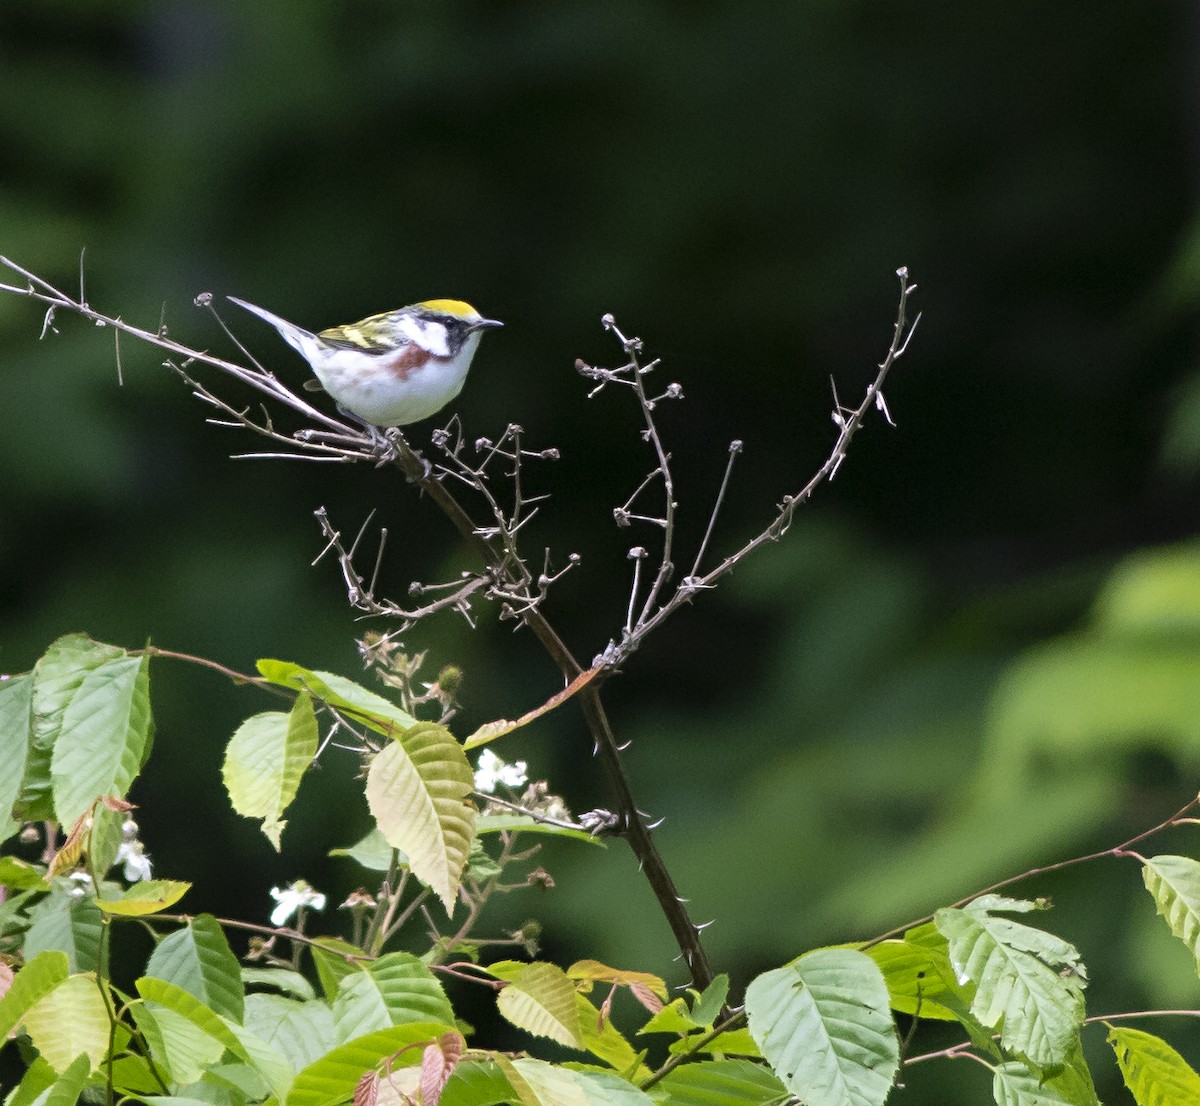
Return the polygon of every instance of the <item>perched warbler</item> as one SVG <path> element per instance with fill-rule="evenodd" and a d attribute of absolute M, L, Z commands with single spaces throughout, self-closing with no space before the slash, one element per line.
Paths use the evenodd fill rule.
<path fill-rule="evenodd" d="M 314 333 L 297 326 L 256 305 L 231 296 L 229 300 L 265 320 L 307 360 L 320 384 L 311 380 L 307 386 L 323 387 L 343 409 L 365 422 L 380 427 L 406 426 L 435 414 L 459 394 L 484 330 L 502 326 L 502 322 L 484 318 L 468 303 L 450 299 L 431 300 L 365 318 L 359 322 Z"/>

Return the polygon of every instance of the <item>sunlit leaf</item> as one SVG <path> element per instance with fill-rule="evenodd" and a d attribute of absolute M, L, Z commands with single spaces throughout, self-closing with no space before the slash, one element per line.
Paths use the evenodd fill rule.
<path fill-rule="evenodd" d="M 175 984 L 216 1013 L 240 1023 L 243 1011 L 243 990 L 240 967 L 219 924 L 211 915 L 202 914 L 162 940 L 155 949 L 147 963 L 146 975 Z"/>
<path fill-rule="evenodd" d="M 91 1071 L 99 1066 L 107 1052 L 109 1037 L 108 1012 L 95 975 L 88 973 L 69 977 L 34 1003 L 23 1015 L 23 1024 L 37 1050 L 58 1073 L 64 1073 L 80 1054 L 87 1054 Z"/>
<path fill-rule="evenodd" d="M 166 909 L 182 899 L 192 885 L 187 882 L 164 880 L 148 880 L 132 884 L 119 900 L 96 900 L 96 906 L 106 913 L 132 917 L 151 915 Z"/>
<path fill-rule="evenodd" d="M 1186 944 L 1200 968 L 1200 863 L 1185 856 L 1159 855 L 1146 860 L 1143 866 L 1144 883 L 1154 899 L 1159 913 L 1165 918 L 1173 934 Z"/>
<path fill-rule="evenodd" d="M 992 911 L 1029 911 L 1037 904 L 990 895 L 980 897 L 962 909 L 947 908 L 937 912 L 935 924 L 948 943 L 950 959 L 959 985 L 970 998 L 970 1012 L 983 1025 L 1000 1033 L 1002 1045 L 1039 1067 L 1048 1068 L 1063 1064 L 1076 1039 L 1084 1017 L 1083 988 L 1087 982 L 1078 953 L 1070 944 L 1050 934 L 1000 916 Z"/>
<path fill-rule="evenodd" d="M 784 967 L 759 975 L 750 985 L 745 997 L 750 1032 L 774 1071 L 790 1091 L 809 1106 L 881 1106 L 889 1092 L 899 1067 L 899 1046 L 890 1014 L 887 988 L 876 964 L 862 953 L 848 949 L 821 949 L 805 954 Z"/>
<path fill-rule="evenodd" d="M 369 807 L 385 840 L 407 856 L 413 873 L 436 893 L 450 914 L 474 836 L 476 811 L 466 800 L 473 787 L 473 773 L 460 745 L 444 726 L 421 722 L 397 735 L 373 760 L 368 771 L 366 790 Z"/>
<path fill-rule="evenodd" d="M 262 831 L 278 851 L 284 826 L 283 815 L 295 797 L 303 775 L 310 765 L 318 748 L 318 729 L 310 697 L 301 693 L 289 712 L 264 712 L 247 719 L 235 732 L 227 747 L 222 776 L 234 809 L 246 817 L 262 818 Z"/>
<path fill-rule="evenodd" d="M 1157 1036 L 1132 1028 L 1111 1027 L 1107 1040 L 1113 1048 L 1125 1083 L 1139 1106 L 1180 1106 L 1185 1103 L 1200 1103 L 1200 1076 L 1192 1069 L 1178 1052 Z"/>
<path fill-rule="evenodd" d="M 498 1009 L 510 1023 L 534 1035 L 546 1037 L 573 1048 L 583 1049 L 575 987 L 562 969 L 550 963 L 536 962 L 520 967 L 512 976 L 508 986 L 501 990 L 497 998 Z"/>

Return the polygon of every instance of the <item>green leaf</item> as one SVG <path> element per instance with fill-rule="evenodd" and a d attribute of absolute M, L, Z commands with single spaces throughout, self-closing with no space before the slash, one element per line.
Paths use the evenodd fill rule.
<path fill-rule="evenodd" d="M 51 645 L 35 665 L 32 704 L 33 729 L 21 792 L 17 805 L 19 818 L 26 820 L 47 820 L 55 817 L 51 791 L 51 762 L 54 746 L 62 730 L 65 712 L 87 674 L 110 661 L 126 656 L 123 650 L 91 641 L 85 635 L 73 634 L 59 639 Z"/>
<path fill-rule="evenodd" d="M 995 1066 L 993 1078 L 993 1094 L 997 1106 L 1100 1106 L 1086 1069 L 1082 1074 L 1069 1067 L 1049 1078 L 1042 1072 L 1018 1061 L 1011 1061 Z"/>
<path fill-rule="evenodd" d="M 1184 1103 L 1200 1103 L 1200 1077 L 1172 1047 L 1156 1036 L 1136 1029 L 1109 1027 L 1108 1041 L 1113 1048 L 1125 1083 L 1139 1106 L 1179 1106 Z"/>
<path fill-rule="evenodd" d="M 253 716 L 240 725 L 228 744 L 222 774 L 233 808 L 243 816 L 263 819 L 262 830 L 278 852 L 284 824 L 282 816 L 295 797 L 302 777 L 316 755 L 319 734 L 310 696 L 301 693 L 290 712 L 266 712 Z"/>
<path fill-rule="evenodd" d="M 34 865 L 13 856 L 0 856 L 0 885 L 10 890 L 26 890 L 31 889 L 43 892 L 50 890 L 50 884 L 45 880 L 45 867 Z"/>
<path fill-rule="evenodd" d="M 1143 877 L 1145 885 L 1155 901 L 1158 913 L 1165 918 L 1173 934 L 1186 944 L 1200 968 L 1200 863 L 1190 858 L 1170 855 L 1159 855 L 1146 860 L 1143 866 Z"/>
<path fill-rule="evenodd" d="M 418 720 L 382 696 L 344 677 L 333 673 L 310 670 L 291 662 L 263 659 L 257 662 L 258 671 L 272 683 L 294 690 L 306 691 L 314 697 L 361 722 L 377 732 L 393 737 L 403 730 L 416 725 Z"/>
<path fill-rule="evenodd" d="M 277 995 L 251 994 L 246 997 L 245 1016 L 245 1027 L 279 1052 L 294 1073 L 318 1060 L 328 1052 L 331 1044 L 337 1040 L 333 1014 L 325 1003 L 313 1001 L 300 1002 Z"/>
<path fill-rule="evenodd" d="M 24 1013 L 23 1024 L 37 1050 L 56 1072 L 63 1074 L 80 1054 L 86 1054 L 90 1061 L 89 1072 L 99 1066 L 107 1052 L 109 1032 L 109 1017 L 96 977 L 89 973 L 69 977 L 43 996 Z"/>
<path fill-rule="evenodd" d="M 403 731 L 374 758 L 368 771 L 366 794 L 371 812 L 388 843 L 406 853 L 412 872 L 440 898 L 448 914 L 452 914 L 456 895 L 474 836 L 476 811 L 466 800 L 473 788 L 473 774 L 461 746 L 445 727 L 429 723 L 420 723 Z"/>
<path fill-rule="evenodd" d="M 164 880 L 147 880 L 132 884 L 120 898 L 115 900 L 96 900 L 96 906 L 106 913 L 130 917 L 147 916 L 164 910 L 178 902 L 190 890 L 191 884 L 187 882 Z"/>
<path fill-rule="evenodd" d="M 392 858 L 395 851 L 387 842 L 378 828 L 373 828 L 356 843 L 348 847 L 331 849 L 328 854 L 332 857 L 349 857 L 368 870 L 385 872 L 390 869 Z M 407 858 L 400 852 L 398 862 L 402 866 L 407 866 Z"/>
<path fill-rule="evenodd" d="M 62 1073 L 55 1081 L 42 1101 L 42 1106 L 76 1106 L 91 1071 L 91 1063 L 88 1054 L 80 1054 Z"/>
<path fill-rule="evenodd" d="M 342 980 L 358 971 L 358 964 L 369 959 L 363 950 L 342 938 L 324 937 L 315 939 L 308 947 L 325 997 L 331 1000 L 336 996 Z"/>
<path fill-rule="evenodd" d="M 498 1065 L 490 1062 L 465 1060 L 456 1066 L 442 1094 L 439 1106 L 494 1106 L 512 1101 L 513 1089 Z"/>
<path fill-rule="evenodd" d="M 582 830 L 539 822 L 531 816 L 506 813 L 482 815 L 478 821 L 477 832 L 481 834 L 504 832 L 517 833 L 532 833 L 579 840 L 602 848 L 606 847 L 606 843 L 594 835 Z"/>
<path fill-rule="evenodd" d="M 51 779 L 56 820 L 69 827 L 100 797 L 123 797 L 139 771 L 151 724 L 149 697 L 149 658 L 123 656 L 108 660 L 86 673 L 63 704 L 51 758 Z"/>
<path fill-rule="evenodd" d="M 563 970 L 555 965 L 543 961 L 520 966 L 511 975 L 509 985 L 502 989 L 497 996 L 497 1006 L 501 1014 L 512 1024 L 534 1035 L 549 1038 L 567 1046 L 583 1050 L 585 1046 L 581 1034 L 575 986 Z M 487 969 L 500 978 L 504 978 L 502 966 L 492 965 Z"/>
<path fill-rule="evenodd" d="M 521 1100 L 527 1106 L 534 1104 L 541 1106 L 653 1106 L 654 1100 L 646 1093 L 614 1074 L 600 1071 L 587 1071 L 575 1070 L 530 1058 L 522 1058 L 511 1061 L 511 1066 L 525 1085 Z"/>
<path fill-rule="evenodd" d="M 287 1106 L 327 1106 L 349 1100 L 363 1074 L 381 1065 L 389 1059 L 393 1068 L 411 1066 L 421 1062 L 421 1049 L 408 1046 L 435 1040 L 444 1033 L 454 1031 L 452 1026 L 429 1023 L 407 1023 L 369 1034 L 335 1048 L 322 1058 L 301 1071 L 294 1080 L 287 1098 Z"/>
<path fill-rule="evenodd" d="M 276 988 L 285 994 L 302 1001 L 312 1001 L 316 996 L 313 986 L 301 973 L 288 969 L 271 967 L 263 968 L 243 967 L 241 971 L 243 984 L 250 986 L 258 985 Z"/>
<path fill-rule="evenodd" d="M 211 1008 L 198 1000 L 183 988 L 159 978 L 141 977 L 135 984 L 137 991 L 146 1002 L 153 1003 L 181 1015 L 261 1075 L 274 1094 L 281 1099 L 285 1098 L 292 1079 L 292 1070 L 279 1052 L 240 1025 L 220 1016 Z"/>
<path fill-rule="evenodd" d="M 578 1011 L 578 1022 L 581 1038 L 585 1049 L 617 1071 L 632 1077 L 635 1072 L 637 1078 L 649 1077 L 650 1071 L 642 1065 L 642 1057 L 616 1028 L 609 1017 L 601 1020 L 599 1009 L 583 994 L 576 993 L 575 999 Z"/>
<path fill-rule="evenodd" d="M 902 939 L 883 941 L 863 951 L 880 967 L 888 990 L 892 1009 L 912 1016 L 934 1020 L 960 1020 L 966 1009 L 958 991 L 945 940 L 931 924 L 907 932 Z"/>
<path fill-rule="evenodd" d="M 455 1015 L 441 985 L 431 971 L 415 956 L 402 952 L 387 954 L 368 964 L 361 965 L 340 980 L 333 1008 L 337 1040 L 344 1042 L 392 1025 L 416 1022 L 454 1024 Z"/>
<path fill-rule="evenodd" d="M 32 704 L 34 678 L 31 674 L 0 680 L 0 764 L 5 766 L 0 775 L 0 843 L 8 839 L 20 826 L 20 820 L 12 818 L 12 809 L 20 793 L 33 735 Z"/>
<path fill-rule="evenodd" d="M 880 1106 L 887 1097 L 899 1067 L 899 1047 L 889 1009 L 888 991 L 878 967 L 864 953 L 844 949 L 820 949 L 803 955 L 786 966 L 760 975 L 750 985 L 745 996 L 750 1032 L 772 1068 L 792 1093 L 810 1106 Z"/>
<path fill-rule="evenodd" d="M 994 915 L 992 911 L 1026 911 L 1037 909 L 1037 904 L 986 894 L 962 909 L 949 908 L 937 911 L 934 924 L 948 942 L 950 960 L 959 984 L 970 999 L 970 1012 L 983 1026 L 1000 1033 L 1002 1045 L 1039 1068 L 1052 1068 L 1064 1063 L 1077 1038 L 1084 1018 L 1083 988 L 1087 981 L 1077 949 L 1046 932 Z"/>
<path fill-rule="evenodd" d="M 47 949 L 28 961 L 16 972 L 11 985 L 0 1001 L 0 1040 L 5 1039 L 20 1022 L 28 1009 L 67 979 L 70 971 L 67 956 L 61 951 Z"/>
<path fill-rule="evenodd" d="M 34 914 L 32 923 L 25 936 L 23 955 L 27 961 L 46 950 L 59 950 L 67 954 L 71 973 L 97 970 L 99 960 L 99 948 L 103 922 L 101 913 L 94 903 L 88 900 L 67 900 L 53 895 L 41 903 Z"/>
<path fill-rule="evenodd" d="M 674 1069 L 659 1084 L 667 1096 L 662 1106 L 765 1106 L 769 1103 L 779 1103 L 788 1097 L 788 1091 L 774 1074 L 760 1064 L 745 1060 L 719 1060 L 686 1064 Z"/>
<path fill-rule="evenodd" d="M 40 1057 L 34 1057 L 17 1087 L 4 1098 L 5 1106 L 40 1106 L 40 1096 L 52 1086 L 58 1079 L 57 1073 Z"/>
<path fill-rule="evenodd" d="M 226 1046 L 182 1014 L 165 1006 L 133 1003 L 128 1010 L 146 1045 L 158 1071 L 171 1082 L 186 1085 L 197 1082 L 211 1065 L 217 1062 L 226 1051 Z"/>
<path fill-rule="evenodd" d="M 211 915 L 203 914 L 194 918 L 185 926 L 162 940 L 154 950 L 147 965 L 146 974 L 179 987 L 219 1015 L 241 1022 L 243 1011 L 243 992 L 240 967 L 219 924 Z"/>
<path fill-rule="evenodd" d="M 716 976 L 700 995 L 690 992 L 695 997 L 690 1015 L 698 1027 L 708 1028 L 715 1024 L 727 1000 L 730 983 L 729 976 L 723 973 Z"/>

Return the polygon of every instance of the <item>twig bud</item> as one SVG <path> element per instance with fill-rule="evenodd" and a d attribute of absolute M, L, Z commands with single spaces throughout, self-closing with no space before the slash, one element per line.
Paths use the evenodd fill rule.
<path fill-rule="evenodd" d="M 203 308 L 211 306 L 213 295 L 211 292 L 201 292 L 194 299 L 194 305 Z"/>

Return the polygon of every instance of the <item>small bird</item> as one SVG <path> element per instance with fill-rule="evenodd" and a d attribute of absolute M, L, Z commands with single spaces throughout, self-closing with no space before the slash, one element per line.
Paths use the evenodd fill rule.
<path fill-rule="evenodd" d="M 297 326 L 256 305 L 230 295 L 229 300 L 265 320 L 306 359 L 320 384 L 310 381 L 306 388 L 323 386 L 344 411 L 373 426 L 386 428 L 411 424 L 437 413 L 460 393 L 484 330 L 503 326 L 502 322 L 482 317 L 469 303 L 451 299 L 429 300 L 314 333 Z"/>

